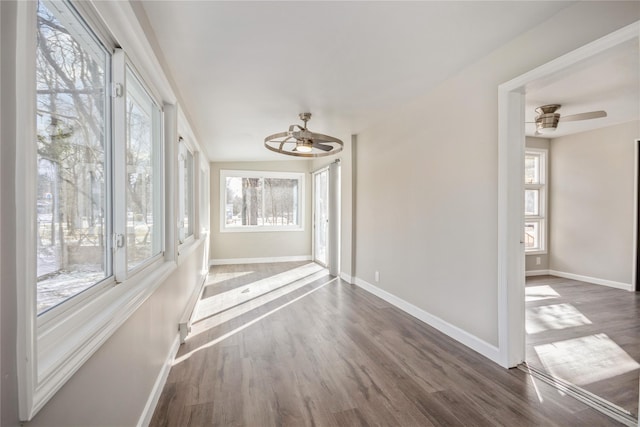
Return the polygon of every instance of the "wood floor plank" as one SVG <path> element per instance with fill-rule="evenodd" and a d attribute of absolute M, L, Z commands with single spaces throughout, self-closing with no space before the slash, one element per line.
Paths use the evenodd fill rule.
<path fill-rule="evenodd" d="M 181 347 L 152 419 L 151 426 L 372 426 L 514 426 L 619 425 L 616 422 L 517 370 L 507 370 L 367 292 L 337 279 L 326 276 L 284 294 L 285 284 L 264 292 L 280 292 L 272 298 L 262 297 L 263 305 L 246 306 L 237 314 L 203 328 Z M 294 263 L 285 265 L 214 266 L 212 284 L 207 290 L 206 299 L 265 279 L 305 265 Z M 627 345 L 631 346 L 633 331 L 626 331 Z M 257 301 L 243 297 L 246 304 Z M 212 302 L 209 307 L 221 306 Z"/>
<path fill-rule="evenodd" d="M 638 381 L 640 373 L 640 293 L 626 291 L 553 276 L 532 276 L 526 282 L 527 337 L 527 363 L 536 368 L 557 376 L 605 399 L 637 415 L 638 411 Z"/>

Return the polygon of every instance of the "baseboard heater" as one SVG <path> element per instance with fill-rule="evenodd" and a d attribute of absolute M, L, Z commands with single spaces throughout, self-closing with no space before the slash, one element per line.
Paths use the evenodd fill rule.
<path fill-rule="evenodd" d="M 573 384 L 553 376 L 543 371 L 528 365 L 525 362 L 517 366 L 519 369 L 544 382 L 591 407 L 596 410 L 616 420 L 625 425 L 632 427 L 638 426 L 638 420 L 628 411 L 608 401 Z"/>
<path fill-rule="evenodd" d="M 192 318 L 198 303 L 200 301 L 204 287 L 208 274 L 204 274 L 198 286 L 197 285 L 189 299 L 178 326 L 180 338 L 180 344 L 183 344 L 191 330 Z"/>

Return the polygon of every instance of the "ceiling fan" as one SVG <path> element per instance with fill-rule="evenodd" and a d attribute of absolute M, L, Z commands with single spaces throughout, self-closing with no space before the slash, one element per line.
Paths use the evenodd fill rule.
<path fill-rule="evenodd" d="M 535 119 L 535 122 L 526 122 L 528 123 L 536 123 L 536 130 L 535 135 L 546 134 L 550 133 L 556 130 L 560 121 L 564 122 L 586 120 L 606 117 L 607 115 L 606 111 L 595 111 L 563 116 L 556 112 L 562 106 L 559 104 L 549 104 L 536 108 L 535 110 L 538 114 Z"/>
<path fill-rule="evenodd" d="M 320 157 L 335 154 L 341 151 L 343 147 L 343 143 L 340 139 L 326 135 L 312 132 L 307 127 L 307 123 L 311 117 L 311 113 L 299 113 L 300 119 L 304 122 L 304 126 L 296 125 L 290 125 L 288 131 L 282 132 L 267 136 L 264 140 L 264 144 L 267 149 L 283 154 L 302 157 Z"/>

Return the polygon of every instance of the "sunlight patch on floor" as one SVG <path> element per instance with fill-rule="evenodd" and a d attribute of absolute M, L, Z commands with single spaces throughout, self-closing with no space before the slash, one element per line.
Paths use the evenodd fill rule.
<path fill-rule="evenodd" d="M 557 330 L 586 325 L 593 323 L 571 304 L 564 303 L 534 307 L 527 308 L 525 323 L 525 329 L 528 334 L 533 334 L 543 332 L 549 330 Z"/>
<path fill-rule="evenodd" d="M 324 270 L 324 268 L 314 263 L 310 263 L 248 284 L 247 284 L 228 291 L 213 295 L 198 302 L 193 319 L 194 323 L 206 318 L 270 292 L 285 285 L 290 284 L 320 271 Z"/>
<path fill-rule="evenodd" d="M 217 273 L 210 275 L 210 279 L 207 281 L 206 285 L 212 285 L 220 283 L 229 280 L 234 279 L 248 275 L 254 273 L 254 271 L 244 271 L 240 272 L 235 272 Z"/>
<path fill-rule="evenodd" d="M 608 379 L 638 369 L 640 365 L 612 340 L 606 334 L 602 333 L 573 339 L 535 346 L 534 348 L 540 360 L 548 372 L 557 377 L 577 385 L 584 385 Z"/>
<path fill-rule="evenodd" d="M 200 320 L 194 322 L 190 336 L 195 336 L 207 330 L 227 322 L 279 298 L 287 294 L 303 287 L 319 279 L 328 275 L 326 270 L 323 269 L 310 275 L 294 281 L 290 283 L 282 284 L 273 290 L 262 294 L 255 295 L 250 299 L 236 304 L 220 311 L 213 311 L 207 317 L 206 312 L 202 311 Z M 240 294 L 239 298 L 250 298 L 251 291 L 245 294 Z M 220 309 L 218 306 L 212 310 Z"/>
<path fill-rule="evenodd" d="M 541 285 L 539 286 L 527 286 L 525 289 L 525 302 L 529 302 L 541 300 L 551 299 L 561 297 L 551 286 L 547 285 Z"/>
<path fill-rule="evenodd" d="M 191 351 L 175 359 L 172 366 L 179 364 L 189 359 L 190 357 L 198 352 L 211 347 L 240 332 L 252 325 L 266 318 L 288 306 L 323 288 L 331 283 L 335 282 L 338 278 L 334 278 L 292 300 L 287 302 L 260 316 L 238 327 Z"/>

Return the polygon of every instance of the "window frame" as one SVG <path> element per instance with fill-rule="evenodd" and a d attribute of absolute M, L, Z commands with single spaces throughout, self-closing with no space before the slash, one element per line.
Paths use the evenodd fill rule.
<path fill-rule="evenodd" d="M 114 218 L 113 199 L 109 196 L 113 191 L 113 154 L 111 148 L 113 133 L 112 123 L 113 119 L 113 112 L 111 99 L 108 87 L 113 79 L 113 52 L 108 49 L 103 39 L 94 31 L 90 27 L 88 23 L 74 6 L 66 2 L 56 3 L 44 0 L 44 3 L 55 4 L 56 8 L 63 7 L 77 19 L 78 26 L 74 28 L 73 32 L 77 32 L 80 27 L 88 34 L 78 36 L 83 39 L 83 46 L 86 42 L 84 38 L 90 38 L 100 45 L 107 58 L 105 73 L 106 86 L 105 91 L 105 104 L 106 108 L 105 115 L 105 144 L 109 146 L 104 149 L 105 163 L 105 216 L 104 225 L 106 229 L 105 236 L 105 250 L 109 253 L 107 258 L 111 265 L 106 269 L 110 274 L 100 281 L 38 314 L 36 309 L 37 324 L 39 328 L 47 328 L 53 322 L 59 321 L 69 310 L 73 310 L 78 306 L 116 284 L 114 266 L 114 259 L 110 237 L 113 233 L 113 224 Z M 37 1 L 33 12 L 37 14 Z"/>
<path fill-rule="evenodd" d="M 524 230 L 526 223 L 534 223 L 538 224 L 539 245 L 533 248 L 527 249 L 525 244 L 525 255 L 547 254 L 547 226 L 548 194 L 547 188 L 548 180 L 548 150 L 540 148 L 530 148 L 526 147 L 524 154 L 524 160 L 528 156 L 537 156 L 539 160 L 538 165 L 539 183 L 527 183 L 523 176 L 524 183 L 523 200 L 527 190 L 538 190 L 538 215 L 526 215 L 524 204 L 523 202 L 523 210 L 524 220 L 523 227 L 523 240 L 525 237 Z"/>
<path fill-rule="evenodd" d="M 197 200 L 196 189 L 197 184 L 196 179 L 196 170 L 199 169 L 197 162 L 198 154 L 189 139 L 180 136 L 178 140 L 178 207 L 178 245 L 186 245 L 197 239 L 199 234 L 197 230 L 197 219 L 198 215 L 196 211 Z M 184 180 L 185 176 L 184 156 L 191 155 L 191 168 L 189 177 L 191 181 L 190 192 L 191 192 L 190 209 L 191 234 L 182 234 L 185 229 L 184 223 L 185 211 L 185 200 L 186 184 Z"/>
<path fill-rule="evenodd" d="M 172 190 L 168 184 L 167 175 L 176 173 L 164 159 L 165 153 L 176 154 L 167 148 L 170 142 L 164 130 L 165 115 L 163 106 L 153 88 L 135 69 L 133 62 L 129 61 L 139 80 L 159 109 L 159 146 L 161 154 L 156 164 L 160 167 L 159 189 L 161 221 L 160 227 L 163 243 L 161 253 L 130 270 L 120 282 L 116 281 L 116 255 L 112 260 L 112 276 L 58 305 L 38 315 L 36 303 L 37 288 L 36 229 L 37 148 L 35 142 L 16 145 L 16 162 L 23 166 L 16 170 L 16 227 L 23 234 L 16 240 L 17 336 L 18 400 L 20 421 L 29 421 L 114 332 L 121 326 L 168 277 L 177 267 L 174 249 L 167 252 L 166 247 L 172 248 L 175 240 L 174 232 L 168 224 L 174 204 Z M 36 46 L 37 2 L 17 2 L 18 22 L 16 36 L 16 91 L 23 95 L 16 99 L 16 141 L 36 141 Z M 116 144 L 126 142 L 117 136 L 124 124 L 124 116 L 118 118 L 116 105 L 118 101 L 115 70 L 117 52 L 124 61 L 125 53 L 116 48 L 115 42 L 105 39 L 106 30 L 101 20 L 87 11 L 89 6 L 66 1 L 65 5 L 74 15 L 79 25 L 101 44 L 111 56 L 106 101 L 110 115 L 106 126 L 108 137 L 105 150 L 111 157 L 107 166 L 112 178 L 105 198 L 111 199 L 109 208 L 112 217 L 111 234 L 106 239 L 112 249 L 112 237 L 116 231 L 116 220 L 126 218 L 126 210 L 117 210 L 118 175 L 126 167 L 117 160 Z M 144 57 L 141 62 L 147 69 L 152 65 Z M 126 35 L 135 34 L 134 29 Z"/>
<path fill-rule="evenodd" d="M 114 154 L 113 170 L 114 178 L 114 238 L 121 235 L 125 242 L 121 248 L 114 241 L 114 270 L 116 282 L 121 283 L 153 265 L 159 266 L 164 260 L 166 249 L 165 227 L 166 215 L 166 192 L 164 159 L 165 155 L 164 118 L 163 104 L 158 100 L 126 54 L 122 49 L 116 48 L 113 54 L 113 81 L 115 96 L 112 96 L 113 108 L 112 126 L 114 127 L 114 137 L 112 143 Z M 127 147 L 126 128 L 126 109 L 127 77 L 129 73 L 153 103 L 159 114 L 159 123 L 152 123 L 156 128 L 158 139 L 153 142 L 158 144 L 159 153 L 153 160 L 153 166 L 159 169 L 160 176 L 156 178 L 160 187 L 157 191 L 160 201 L 154 200 L 154 208 L 160 213 L 160 251 L 130 268 L 127 251 L 127 190 L 126 181 L 128 176 L 127 172 L 126 151 Z"/>
<path fill-rule="evenodd" d="M 306 174 L 302 172 L 282 172 L 266 171 L 244 170 L 234 170 L 220 169 L 220 191 L 219 195 L 220 213 L 220 232 L 225 233 L 229 232 L 233 233 L 240 232 L 280 232 L 305 231 L 305 188 L 306 183 L 305 180 Z M 298 180 L 298 212 L 299 224 L 294 226 L 253 225 L 227 226 L 226 221 L 226 177 L 253 178 L 263 179 L 267 178 L 278 179 L 294 179 Z M 265 199 L 263 196 L 263 204 Z"/>

